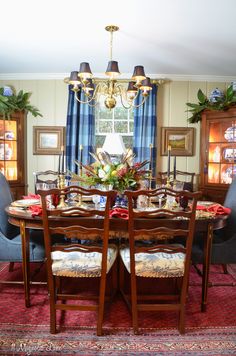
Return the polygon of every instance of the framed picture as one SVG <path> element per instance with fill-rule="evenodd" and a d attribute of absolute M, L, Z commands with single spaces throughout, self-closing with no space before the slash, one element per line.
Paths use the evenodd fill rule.
<path fill-rule="evenodd" d="M 168 146 L 171 146 L 171 155 L 176 156 L 192 156 L 193 154 L 194 142 L 194 128 L 178 127 L 162 127 L 161 130 L 161 155 L 167 155 L 168 153 Z"/>
<path fill-rule="evenodd" d="M 65 136 L 65 127 L 61 126 L 34 126 L 33 129 L 33 154 L 36 155 L 57 155 L 61 153 L 61 147 L 64 146 Z"/>

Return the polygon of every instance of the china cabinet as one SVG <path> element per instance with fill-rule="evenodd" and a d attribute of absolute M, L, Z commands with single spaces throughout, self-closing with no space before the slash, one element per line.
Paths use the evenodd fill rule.
<path fill-rule="evenodd" d="M 10 185 L 13 196 L 13 199 L 19 199 L 26 194 L 27 183 L 26 182 L 26 144 L 27 140 L 26 135 L 26 115 L 24 111 L 19 111 L 12 114 L 10 119 L 4 118 L 0 115 L 0 171 L 4 174 L 8 181 Z"/>
<path fill-rule="evenodd" d="M 201 178 L 200 183 L 200 188 L 205 199 L 218 202 L 222 204 L 224 201 L 226 193 L 229 187 L 229 185 L 236 176 L 236 107 L 233 107 L 226 111 L 211 111 L 207 110 L 202 113 L 201 134 L 201 153 L 200 174 Z"/>

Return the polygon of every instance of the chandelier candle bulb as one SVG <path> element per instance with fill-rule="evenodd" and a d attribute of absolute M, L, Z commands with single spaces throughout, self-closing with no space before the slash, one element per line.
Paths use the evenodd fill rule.
<path fill-rule="evenodd" d="M 168 156 L 167 171 L 167 175 L 169 179 L 170 176 L 170 165 L 171 151 L 171 145 L 168 145 Z"/>

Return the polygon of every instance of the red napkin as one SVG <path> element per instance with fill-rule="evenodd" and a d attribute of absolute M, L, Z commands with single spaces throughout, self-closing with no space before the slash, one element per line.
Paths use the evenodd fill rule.
<path fill-rule="evenodd" d="M 119 208 L 115 208 L 111 210 L 110 211 L 109 216 L 111 217 L 115 217 L 124 219 L 128 220 L 128 211 L 127 209 Z"/>
<path fill-rule="evenodd" d="M 40 199 L 40 195 L 36 194 L 32 194 L 30 193 L 29 195 L 25 196 L 23 196 L 23 199 Z"/>
<path fill-rule="evenodd" d="M 216 214 L 214 215 L 227 215 L 231 213 L 231 209 L 223 206 L 219 204 L 213 204 L 209 206 L 201 205 L 197 205 L 197 210 L 201 210 L 209 212 L 212 212 Z"/>
<path fill-rule="evenodd" d="M 42 207 L 38 205 L 33 205 L 29 207 L 28 210 L 29 211 L 31 212 L 32 216 L 33 217 L 38 216 L 42 214 Z"/>

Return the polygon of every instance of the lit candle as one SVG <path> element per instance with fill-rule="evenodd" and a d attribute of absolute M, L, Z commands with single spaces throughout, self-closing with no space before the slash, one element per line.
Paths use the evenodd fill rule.
<path fill-rule="evenodd" d="M 83 146 L 81 145 L 79 146 L 80 154 L 80 175 L 82 175 L 82 156 Z"/>
<path fill-rule="evenodd" d="M 174 156 L 174 162 L 173 173 L 173 177 L 175 181 L 176 179 L 176 156 Z"/>
<path fill-rule="evenodd" d="M 171 150 L 171 145 L 168 145 L 168 160 L 167 171 L 167 175 L 169 179 L 170 176 L 170 164 Z"/>
<path fill-rule="evenodd" d="M 152 171 L 152 153 L 153 145 L 151 142 L 149 146 L 150 150 L 150 154 L 149 165 L 149 170 Z"/>
<path fill-rule="evenodd" d="M 65 169 L 65 155 L 64 146 L 61 146 L 62 156 L 61 169 L 61 173 L 64 173 Z"/>

